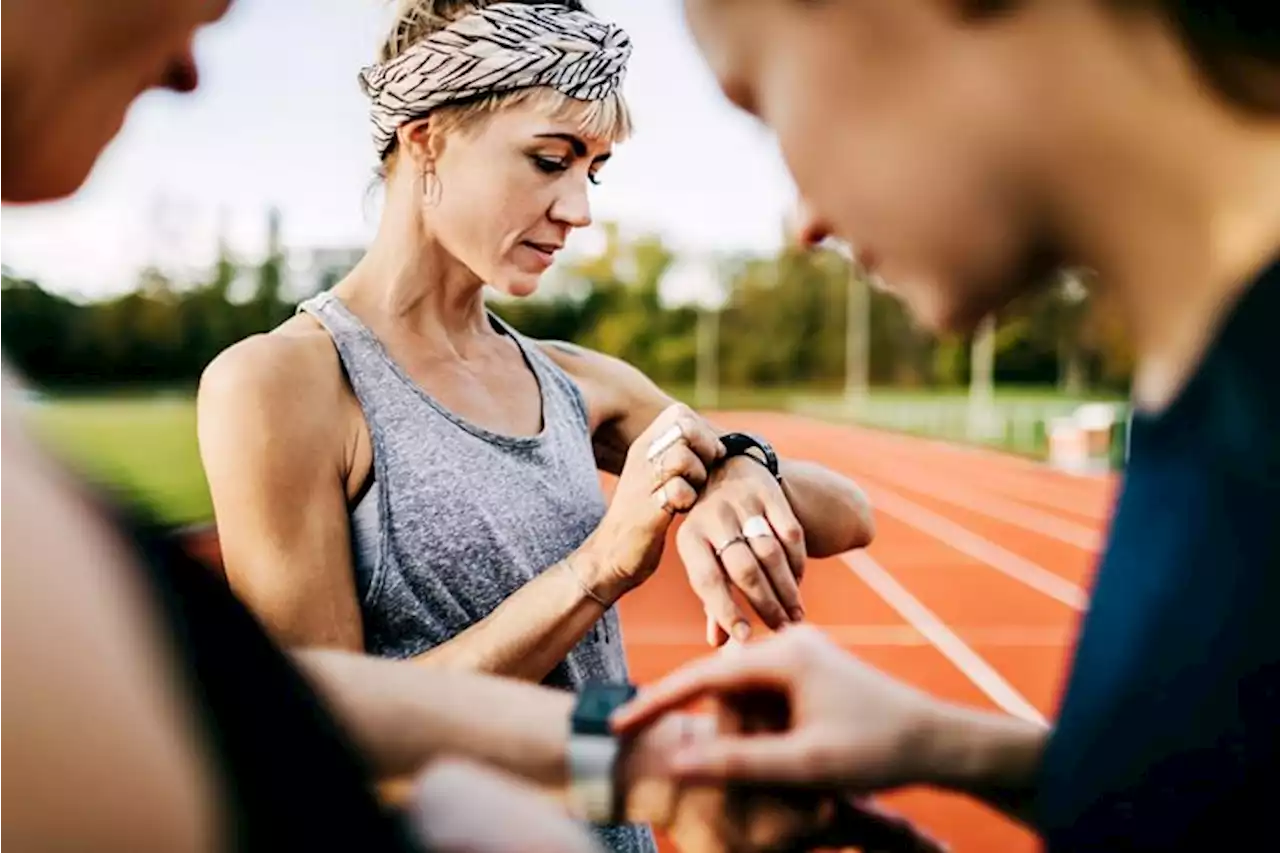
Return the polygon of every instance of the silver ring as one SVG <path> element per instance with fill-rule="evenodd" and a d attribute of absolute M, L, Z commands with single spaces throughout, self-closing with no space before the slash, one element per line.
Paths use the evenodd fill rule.
<path fill-rule="evenodd" d="M 729 548 L 738 543 L 746 543 L 747 541 L 745 537 L 741 535 L 737 535 L 722 544 L 715 549 L 715 556 L 718 558 Z"/>
<path fill-rule="evenodd" d="M 656 493 L 660 498 L 660 506 L 663 511 L 672 516 L 676 514 L 675 510 L 671 508 L 667 492 L 667 486 L 670 480 L 665 480 L 660 486 Z"/>
<path fill-rule="evenodd" d="M 677 422 L 653 441 L 647 451 L 647 460 L 651 462 L 660 456 L 668 449 L 679 442 L 686 439 L 681 424 Z"/>
<path fill-rule="evenodd" d="M 761 515 L 757 515 L 751 517 L 745 521 L 742 527 L 742 535 L 749 539 L 754 538 L 771 538 L 775 536 L 773 529 L 767 519 Z"/>

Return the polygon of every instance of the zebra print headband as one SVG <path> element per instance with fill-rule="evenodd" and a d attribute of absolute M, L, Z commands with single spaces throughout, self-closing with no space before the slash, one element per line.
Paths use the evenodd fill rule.
<path fill-rule="evenodd" d="M 466 15 L 420 41 L 389 62 L 365 67 L 360 74 L 361 88 L 370 99 L 374 142 L 380 155 L 387 154 L 399 126 L 449 102 L 504 91 L 536 86 L 551 86 L 568 97 L 589 101 L 600 100 L 616 90 L 622 81 L 631 49 L 630 37 L 618 26 L 601 21 L 589 14 L 553 4 L 530 5 L 506 2 L 487 6 Z"/>

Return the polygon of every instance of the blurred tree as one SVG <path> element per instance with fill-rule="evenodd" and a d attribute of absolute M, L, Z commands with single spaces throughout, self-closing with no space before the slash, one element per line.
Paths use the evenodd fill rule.
<path fill-rule="evenodd" d="M 192 383 L 215 354 L 245 336 L 272 328 L 290 315 L 295 305 L 283 296 L 284 257 L 279 214 L 267 219 L 268 251 L 260 263 L 246 269 L 223 246 L 206 279 L 180 286 L 157 269 L 142 270 L 132 293 L 84 305 L 51 293 L 8 269 L 4 270 L 2 328 L 6 357 L 33 380 L 51 385 L 139 382 Z M 727 298 L 718 333 L 719 380 L 723 387 L 807 385 L 842 386 L 845 369 L 849 263 L 833 251 L 806 252 L 790 245 L 774 255 L 743 253 L 723 259 Z M 628 360 L 660 383 L 688 384 L 695 378 L 697 313 L 693 309 L 664 307 L 659 287 L 676 254 L 656 236 L 625 239 L 616 227 L 605 226 L 605 245 L 599 254 L 571 261 L 562 270 L 565 286 L 544 297 L 493 300 L 493 309 L 530 337 L 573 341 Z M 1092 383 L 1122 389 L 1133 366 L 1131 353 L 1106 291 L 1089 285 L 1082 294 L 1059 284 L 1023 298 L 1002 314 L 996 338 L 996 380 L 1086 389 Z M 959 338 L 938 338 L 920 329 L 895 297 L 874 290 L 867 296 L 870 378 L 877 385 L 957 387 L 967 382 L 969 341 Z M 230 297 L 237 280 L 252 286 L 238 303 Z"/>

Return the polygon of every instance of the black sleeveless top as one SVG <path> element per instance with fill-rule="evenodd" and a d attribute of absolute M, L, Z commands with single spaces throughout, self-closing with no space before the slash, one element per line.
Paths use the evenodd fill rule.
<path fill-rule="evenodd" d="M 312 688 L 220 578 L 189 555 L 166 532 L 144 520 L 130 520 L 122 526 L 139 553 L 146 578 L 179 661 L 181 680 L 194 700 L 217 767 L 227 824 L 224 828 L 232 850 L 310 850 L 420 851 L 401 821 L 378 801 L 370 773 Z"/>

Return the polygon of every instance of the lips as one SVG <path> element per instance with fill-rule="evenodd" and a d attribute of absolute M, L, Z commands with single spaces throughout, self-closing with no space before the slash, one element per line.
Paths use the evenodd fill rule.
<path fill-rule="evenodd" d="M 555 243 L 532 241 L 523 241 L 521 245 L 535 255 L 540 265 L 544 267 L 550 266 L 553 263 L 555 255 L 564 245 L 560 243 Z"/>

